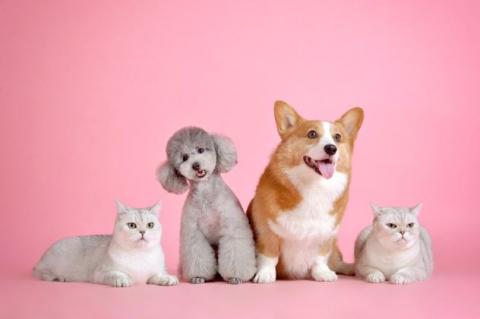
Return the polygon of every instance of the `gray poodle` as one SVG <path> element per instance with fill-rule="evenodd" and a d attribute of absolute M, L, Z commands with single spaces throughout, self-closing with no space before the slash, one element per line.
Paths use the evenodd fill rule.
<path fill-rule="evenodd" d="M 237 162 L 237 156 L 235 147 L 230 139 L 222 136 L 209 134 L 201 128 L 191 127 L 185 127 L 176 132 L 169 140 L 167 146 L 167 161 L 157 169 L 158 180 L 167 191 L 178 194 L 185 192 L 190 185 L 190 191 L 184 205 L 181 223 L 180 264 L 183 279 L 195 283 L 202 283 L 215 278 L 217 271 L 225 281 L 235 284 L 250 280 L 256 271 L 255 249 L 252 232 L 247 218 L 238 200 L 232 191 L 225 183 L 220 174 L 231 170 Z"/>

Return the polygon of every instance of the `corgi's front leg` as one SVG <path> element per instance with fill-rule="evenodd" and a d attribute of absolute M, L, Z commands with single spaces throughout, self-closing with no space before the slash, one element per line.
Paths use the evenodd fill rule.
<path fill-rule="evenodd" d="M 328 265 L 328 255 L 320 255 L 316 257 L 314 264 L 311 271 L 312 278 L 316 281 L 332 282 L 337 280 L 337 276 L 335 272 L 330 269 Z"/>
<path fill-rule="evenodd" d="M 254 282 L 259 283 L 271 283 L 275 282 L 276 278 L 276 267 L 278 263 L 279 259 L 280 249 L 280 240 L 270 229 L 268 225 L 264 225 L 262 228 L 262 232 L 256 234 L 257 236 L 256 246 L 257 250 L 257 272 L 253 279 Z"/>
<path fill-rule="evenodd" d="M 253 280 L 254 282 L 259 283 L 271 283 L 275 282 L 276 278 L 276 266 L 279 260 L 278 256 L 270 257 L 265 255 L 259 254 L 257 257 L 257 272 Z"/>
<path fill-rule="evenodd" d="M 333 240 L 328 240 L 323 243 L 320 247 L 318 256 L 315 259 L 311 272 L 312 277 L 315 281 L 332 282 L 337 280 L 337 276 L 335 272 L 331 270 L 328 265 L 329 259 L 332 250 L 332 246 Z"/>

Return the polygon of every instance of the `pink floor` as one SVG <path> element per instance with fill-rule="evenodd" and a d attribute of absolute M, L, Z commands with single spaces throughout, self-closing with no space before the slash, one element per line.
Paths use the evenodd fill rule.
<path fill-rule="evenodd" d="M 352 278 L 342 277 L 335 283 L 319 283 L 307 281 L 283 281 L 268 285 L 246 284 L 239 286 L 233 286 L 222 283 L 211 283 L 203 285 L 194 285 L 183 283 L 175 287 L 140 286 L 118 289 L 97 285 L 73 283 L 55 283 L 38 281 L 23 273 L 2 278 L 0 284 L 1 299 L 0 318 L 10 319 L 19 318 L 183 318 L 334 318 L 342 317 L 357 318 L 480 318 L 479 298 L 480 284 L 480 273 L 461 273 L 457 274 L 437 273 L 431 280 L 406 286 L 395 286 L 388 284 L 368 284 Z"/>

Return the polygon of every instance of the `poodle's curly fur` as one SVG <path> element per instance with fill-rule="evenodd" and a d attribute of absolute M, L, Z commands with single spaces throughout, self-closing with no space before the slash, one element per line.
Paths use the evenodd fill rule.
<path fill-rule="evenodd" d="M 237 155 L 235 147 L 231 140 L 225 137 L 208 133 L 203 129 L 195 127 L 185 127 L 176 132 L 169 140 L 167 146 L 167 161 L 157 169 L 157 178 L 165 189 L 170 192 L 180 194 L 186 191 L 190 185 L 190 191 L 184 205 L 181 224 L 181 238 L 180 249 L 181 261 L 180 266 L 183 279 L 195 283 L 201 283 L 213 279 L 218 272 L 224 280 L 234 284 L 250 280 L 256 272 L 255 247 L 252 232 L 247 218 L 237 198 L 229 187 L 224 182 L 220 174 L 230 170 L 237 164 Z"/>

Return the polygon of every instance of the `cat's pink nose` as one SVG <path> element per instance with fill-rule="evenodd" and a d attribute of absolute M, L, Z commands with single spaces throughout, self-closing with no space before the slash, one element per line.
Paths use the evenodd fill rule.
<path fill-rule="evenodd" d="M 405 231 L 401 230 L 403 231 L 399 231 L 401 235 L 404 235 Z"/>

